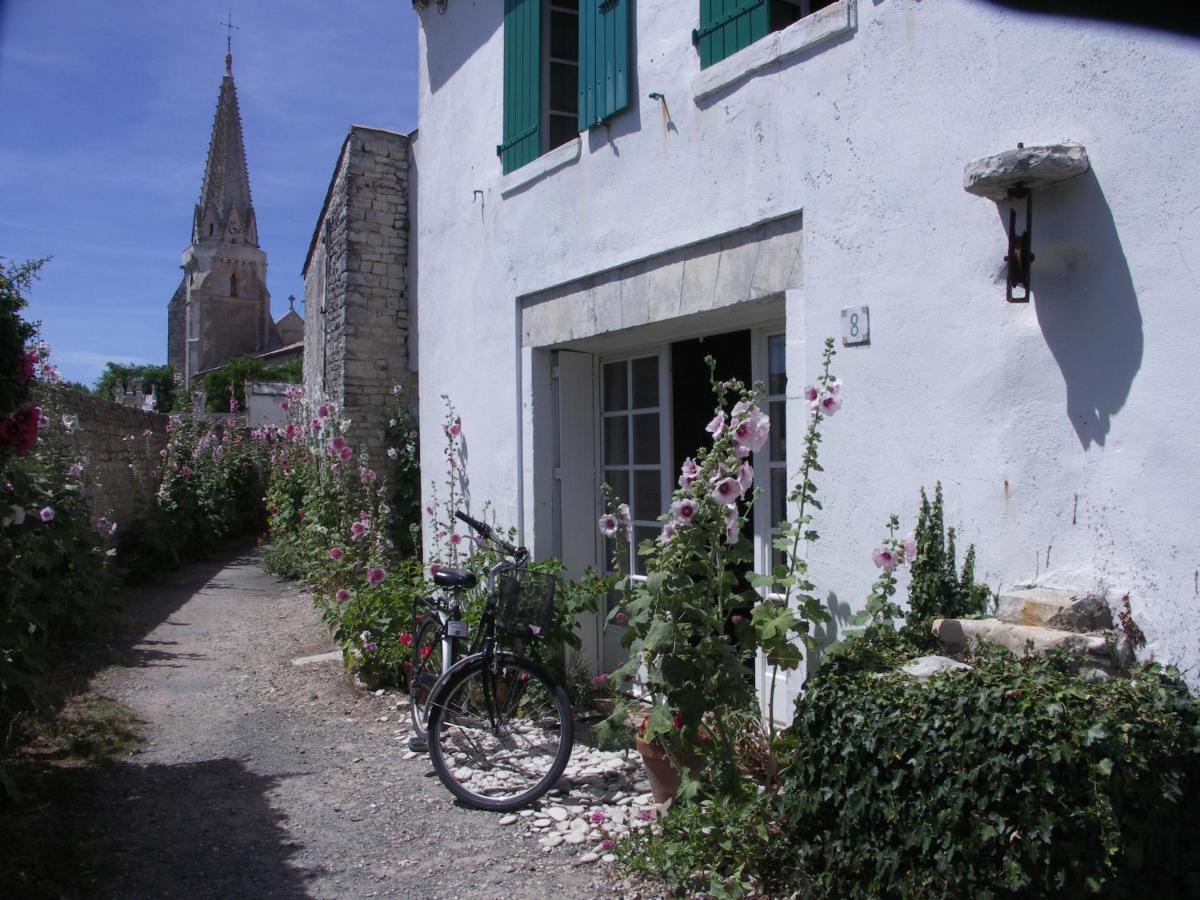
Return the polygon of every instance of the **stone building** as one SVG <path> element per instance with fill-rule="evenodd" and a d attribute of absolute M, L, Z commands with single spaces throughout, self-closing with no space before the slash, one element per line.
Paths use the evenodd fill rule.
<path fill-rule="evenodd" d="M 419 128 L 413 170 L 420 182 L 413 240 L 419 251 L 422 464 L 429 474 L 444 471 L 441 393 L 452 397 L 471 445 L 470 490 L 539 555 L 561 558 L 575 574 L 607 558 L 596 524 L 605 481 L 632 504 L 636 539 L 658 536 L 683 459 L 701 445 L 712 406 L 702 359 L 711 353 L 726 372 L 767 384 L 773 440 L 755 458 L 754 566 L 771 571 L 773 528 L 786 513 L 810 409 L 803 390 L 818 375 L 824 339 L 836 337 L 843 407 L 824 427 L 817 544 L 809 568 L 840 629 L 864 604 L 877 573 L 871 559 L 893 511 L 912 529 L 920 490 L 941 480 L 961 547 L 978 545 L 978 575 L 995 589 L 1023 582 L 1120 596 L 1129 591 L 1151 655 L 1200 674 L 1200 584 L 1193 533 L 1200 502 L 1200 419 L 1193 415 L 1200 371 L 1189 330 L 1199 263 L 1200 56 L 1193 38 L 1095 20 L 1037 15 L 998 3 L 933 3 L 916 0 L 775 0 L 722 4 L 699 0 L 590 0 L 571 6 L 540 0 L 422 6 L 418 46 Z M 1086 149 L 1047 153 L 1077 178 L 1033 187 L 1031 247 L 1021 248 L 1027 209 L 1021 195 L 977 196 L 984 160 L 1021 144 L 1030 152 L 1014 159 L 1041 168 L 1033 146 L 1077 144 Z M 620 662 L 620 645 L 598 619 L 584 631 L 586 660 L 602 672 Z M 1028 303 L 1006 303 L 1007 257 L 1027 260 L 1033 255 Z"/>
<path fill-rule="evenodd" d="M 397 132 L 352 125 L 343 143 L 312 238 L 302 273 L 304 280 L 304 380 L 306 397 L 333 401 L 351 423 L 350 440 L 366 448 L 374 459 L 383 451 L 383 436 L 389 409 L 394 407 L 393 389 L 397 384 L 414 409 L 417 395 L 416 359 L 409 340 L 415 306 L 408 291 L 409 191 L 410 138 Z"/>
<path fill-rule="evenodd" d="M 226 55 L 200 196 L 194 211 L 191 244 L 182 252 L 183 277 L 168 305 L 168 363 L 190 383 L 195 374 L 215 368 L 236 357 L 264 353 L 280 347 L 283 342 L 272 316 L 266 280 L 267 260 L 265 251 L 259 247 L 256 218 L 252 202 L 231 54 Z"/>

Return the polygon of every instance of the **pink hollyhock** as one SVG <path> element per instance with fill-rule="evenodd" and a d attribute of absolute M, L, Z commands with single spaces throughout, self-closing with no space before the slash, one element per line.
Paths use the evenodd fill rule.
<path fill-rule="evenodd" d="M 343 550 L 339 547 L 334 546 L 329 551 L 329 555 L 332 560 L 336 561 L 340 560 L 343 556 Z"/>
<path fill-rule="evenodd" d="M 712 491 L 712 497 L 719 502 L 723 504 L 728 504 L 738 499 L 742 494 L 740 486 L 736 480 L 729 477 L 725 477 L 716 482 Z"/>
<path fill-rule="evenodd" d="M 816 403 L 816 402 L 820 396 L 820 391 L 816 385 L 807 385 L 804 390 L 804 398 L 810 403 Z"/>
<path fill-rule="evenodd" d="M 53 508 L 49 507 L 45 507 L 40 510 L 39 515 L 42 522 L 51 522 L 55 517 L 55 512 Z"/>
<path fill-rule="evenodd" d="M 357 521 L 352 523 L 350 530 L 351 541 L 357 541 L 368 530 L 367 526 L 360 522 Z"/>
<path fill-rule="evenodd" d="M 727 522 L 725 528 L 725 543 L 731 545 L 736 544 L 739 538 L 740 532 L 740 524 L 736 518 L 731 521 Z"/>
<path fill-rule="evenodd" d="M 317 411 L 318 418 L 323 419 L 329 417 L 329 408 L 327 404 L 320 404 Z"/>
<path fill-rule="evenodd" d="M 340 435 L 336 435 L 329 441 L 329 446 L 332 451 L 340 453 L 340 451 L 347 447 L 346 439 Z"/>
<path fill-rule="evenodd" d="M 455 420 L 447 426 L 443 426 L 446 435 L 450 438 L 457 438 L 461 433 L 461 418 L 455 418 Z"/>
<path fill-rule="evenodd" d="M 364 466 L 360 466 L 359 471 L 360 484 L 366 485 L 374 482 L 377 478 L 377 473 L 373 470 Z"/>
<path fill-rule="evenodd" d="M 840 409 L 842 402 L 839 394 L 826 394 L 819 402 L 819 407 L 822 413 L 827 416 L 831 416 Z"/>
<path fill-rule="evenodd" d="M 737 478 L 738 484 L 743 494 L 752 486 L 754 475 L 753 469 L 749 463 L 742 463 L 739 469 Z"/>
<path fill-rule="evenodd" d="M 368 583 L 371 585 L 376 585 L 382 582 L 386 576 L 385 570 L 379 567 L 371 567 L 368 571 Z"/>
<path fill-rule="evenodd" d="M 905 559 L 908 561 L 915 559 L 918 550 L 917 543 L 914 537 L 910 535 L 904 540 L 904 549 Z"/>
<path fill-rule="evenodd" d="M 623 626 L 628 622 L 628 615 L 623 611 L 619 611 L 613 616 L 613 621 L 616 625 Z"/>
<path fill-rule="evenodd" d="M 287 400 L 280 402 L 280 408 L 285 411 L 289 410 L 291 404 Z"/>
<path fill-rule="evenodd" d="M 180 470 L 180 475 L 185 479 L 190 478 L 192 471 L 189 466 L 185 464 Z"/>
<path fill-rule="evenodd" d="M 720 410 L 705 427 L 705 430 L 715 438 L 724 432 L 726 425 L 724 412 Z"/>
<path fill-rule="evenodd" d="M 616 514 L 619 521 L 624 525 L 628 526 L 631 521 L 631 516 L 630 507 L 625 503 L 620 503 L 616 509 Z"/>
<path fill-rule="evenodd" d="M 601 810 L 595 810 L 589 818 L 591 823 L 595 825 L 599 825 L 606 821 L 607 817 L 605 813 Z"/>
<path fill-rule="evenodd" d="M 605 514 L 600 517 L 598 523 L 600 532 L 606 537 L 612 537 L 616 535 L 618 528 L 618 523 L 616 517 L 611 514 Z"/>
<path fill-rule="evenodd" d="M 831 379 L 827 384 L 825 388 L 826 392 L 835 396 L 839 394 L 842 383 L 837 379 Z"/>
<path fill-rule="evenodd" d="M 666 544 L 673 540 L 677 533 L 675 524 L 672 522 L 667 522 L 664 526 L 658 541 L 662 544 Z"/>
<path fill-rule="evenodd" d="M 682 525 L 687 525 L 692 521 L 698 509 L 698 504 L 693 500 L 689 498 L 685 498 L 671 504 L 671 512 L 676 522 Z"/>
<path fill-rule="evenodd" d="M 457 545 L 461 544 L 462 539 L 462 535 L 458 533 L 452 533 L 449 537 L 449 542 L 453 545 L 457 546 Z"/>
<path fill-rule="evenodd" d="M 349 600 L 350 595 L 348 591 L 344 588 L 338 590 L 335 595 L 336 599 L 341 602 L 345 602 Z"/>
<path fill-rule="evenodd" d="M 605 673 L 601 673 L 592 677 L 591 681 L 594 688 L 603 688 L 607 683 L 609 676 Z"/>
<path fill-rule="evenodd" d="M 877 567 L 890 571 L 894 570 L 900 561 L 894 550 L 886 546 L 881 546 L 874 551 L 872 555 L 872 560 Z"/>
<path fill-rule="evenodd" d="M 289 424 L 286 426 L 285 433 L 286 437 L 290 438 L 294 437 L 296 433 L 296 429 L 294 424 Z"/>
<path fill-rule="evenodd" d="M 366 523 L 369 521 L 369 516 L 368 512 L 364 510 L 360 510 L 359 517 L 359 521 Z"/>
<path fill-rule="evenodd" d="M 743 417 L 739 419 L 733 429 L 733 437 L 737 446 L 746 448 L 753 452 L 758 452 L 765 445 L 769 432 L 770 425 L 769 418 L 755 407 L 750 406 L 746 410 Z"/>
<path fill-rule="evenodd" d="M 681 473 L 678 482 L 680 488 L 687 488 L 694 482 L 698 475 L 699 469 L 697 465 L 693 459 L 689 457 L 683 463 L 681 467 Z"/>
<path fill-rule="evenodd" d="M 352 448 L 346 446 L 341 449 L 339 453 L 339 457 L 342 462 L 349 462 L 353 455 Z"/>

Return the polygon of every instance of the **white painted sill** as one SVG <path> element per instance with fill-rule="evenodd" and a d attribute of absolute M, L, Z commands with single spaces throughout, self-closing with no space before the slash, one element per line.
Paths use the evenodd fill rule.
<path fill-rule="evenodd" d="M 746 48 L 703 70 L 694 78 L 692 86 L 694 102 L 699 103 L 731 85 L 754 76 L 805 51 L 853 31 L 856 26 L 856 0 L 841 0 L 834 4 L 809 15 L 784 29 L 770 34 Z"/>
<path fill-rule="evenodd" d="M 582 148 L 582 139 L 578 136 L 574 139 L 540 156 L 520 168 L 502 176 L 498 186 L 502 197 L 506 197 L 532 183 L 576 162 L 581 158 Z"/>

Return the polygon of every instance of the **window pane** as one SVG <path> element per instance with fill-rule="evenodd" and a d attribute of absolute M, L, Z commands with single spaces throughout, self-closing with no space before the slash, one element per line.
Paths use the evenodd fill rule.
<path fill-rule="evenodd" d="M 619 465 L 628 463 L 628 418 L 624 416 L 611 416 L 603 418 L 604 434 L 604 455 L 603 462 L 607 465 Z"/>
<path fill-rule="evenodd" d="M 661 461 L 660 456 L 659 443 L 660 433 L 658 412 L 633 415 L 633 460 L 635 464 L 659 465 Z"/>
<path fill-rule="evenodd" d="M 550 20 L 550 54 L 552 58 L 578 61 L 578 34 L 579 22 L 577 14 L 552 10 Z"/>
<path fill-rule="evenodd" d="M 629 486 L 629 474 L 627 470 L 605 470 L 605 481 L 610 487 L 619 502 L 624 502 L 628 503 L 630 499 Z"/>
<path fill-rule="evenodd" d="M 769 437 L 769 459 L 774 462 L 786 462 L 786 401 L 772 401 L 769 405 L 770 428 Z"/>
<path fill-rule="evenodd" d="M 785 340 L 783 335 L 776 335 L 768 337 L 768 393 L 772 395 L 785 394 L 787 381 L 786 374 Z"/>
<path fill-rule="evenodd" d="M 786 500 L 787 491 L 786 474 L 786 469 L 781 467 L 772 469 L 770 473 L 770 488 L 771 492 L 770 513 L 770 521 L 772 528 L 787 518 Z"/>
<path fill-rule="evenodd" d="M 567 115 L 550 114 L 549 122 L 548 149 L 553 149 L 566 143 L 576 138 L 579 132 L 576 114 L 572 112 Z"/>
<path fill-rule="evenodd" d="M 658 470 L 652 471 L 634 471 L 633 476 L 633 518 L 641 520 L 655 520 L 662 511 L 661 497 L 660 474 Z"/>
<path fill-rule="evenodd" d="M 657 407 L 659 403 L 658 379 L 659 371 L 658 357 L 648 357 L 632 361 L 633 375 L 633 408 Z"/>
<path fill-rule="evenodd" d="M 603 382 L 603 411 L 618 411 L 627 409 L 627 363 L 622 361 L 615 363 L 609 363 L 604 366 Z"/>
<path fill-rule="evenodd" d="M 578 66 L 570 63 L 551 63 L 549 67 L 550 88 L 549 93 L 550 109 L 554 111 L 576 113 L 578 104 Z"/>
<path fill-rule="evenodd" d="M 635 526 L 635 553 L 637 545 L 638 547 L 643 540 L 651 539 L 655 539 L 659 536 L 661 529 L 655 526 Z M 634 561 L 635 568 L 634 570 L 636 574 L 645 574 L 645 569 L 644 560 L 639 554 Z"/>

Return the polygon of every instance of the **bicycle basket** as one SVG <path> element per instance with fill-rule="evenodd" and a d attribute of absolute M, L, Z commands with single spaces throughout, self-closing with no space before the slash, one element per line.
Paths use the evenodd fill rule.
<path fill-rule="evenodd" d="M 499 578 L 496 624 L 498 629 L 509 634 L 541 640 L 548 636 L 554 609 L 554 598 L 557 579 L 549 574 L 522 570 L 506 572 Z"/>

